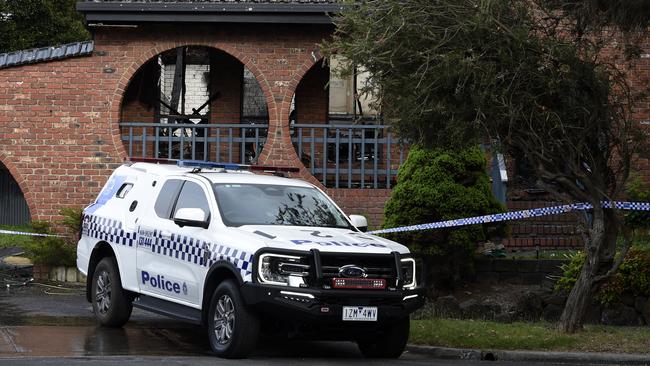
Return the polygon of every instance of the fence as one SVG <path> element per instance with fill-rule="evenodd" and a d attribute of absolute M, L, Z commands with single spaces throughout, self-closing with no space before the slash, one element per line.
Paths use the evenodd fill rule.
<path fill-rule="evenodd" d="M 398 168 L 404 160 L 406 151 L 395 139 L 387 126 L 381 125 L 303 124 L 293 124 L 291 128 L 292 142 L 300 159 L 310 172 L 327 187 L 338 188 L 384 188 L 389 189 L 395 184 Z"/>
<path fill-rule="evenodd" d="M 395 140 L 388 127 L 380 125 L 293 124 L 291 128 L 291 141 L 300 159 L 311 173 L 327 187 L 340 188 L 390 188 L 395 184 L 398 168 L 404 159 L 406 151 Z M 175 159 L 185 159 L 250 164 L 256 163 L 266 141 L 268 130 L 268 124 L 232 124 L 158 123 L 124 122 L 120 123 L 122 138 L 130 157 L 153 157 Z"/>
<path fill-rule="evenodd" d="M 268 131 L 268 124 L 208 124 L 178 123 L 174 124 L 162 123 L 120 122 L 122 137 L 130 157 L 153 157 L 173 159 L 186 159 L 233 163 L 252 164 L 256 163 L 264 145 Z"/>

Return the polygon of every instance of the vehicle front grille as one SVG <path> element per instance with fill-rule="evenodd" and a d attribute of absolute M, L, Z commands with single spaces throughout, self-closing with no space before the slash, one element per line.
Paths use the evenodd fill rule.
<path fill-rule="evenodd" d="M 388 255 L 379 255 L 357 254 L 342 255 L 341 253 L 331 254 L 323 253 L 320 255 L 321 261 L 321 266 L 323 283 L 331 283 L 332 278 L 342 277 L 340 273 L 341 267 L 349 265 L 353 265 L 364 269 L 366 274 L 366 278 L 375 279 L 385 279 L 388 287 L 394 287 L 396 283 L 396 277 L 395 258 L 392 254 Z"/>

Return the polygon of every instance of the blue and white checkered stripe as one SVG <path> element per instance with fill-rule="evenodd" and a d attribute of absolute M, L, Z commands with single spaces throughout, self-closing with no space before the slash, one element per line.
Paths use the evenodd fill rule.
<path fill-rule="evenodd" d="M 84 221 L 82 231 L 83 235 L 89 236 L 96 239 L 130 247 L 135 247 L 136 232 L 132 231 L 124 230 L 120 221 L 103 217 L 92 215 L 86 215 Z"/>
<path fill-rule="evenodd" d="M 162 237 L 159 230 L 154 230 L 154 242 L 151 248 L 152 252 L 167 256 L 201 266 L 209 267 L 219 260 L 225 260 L 230 262 L 239 270 L 244 280 L 250 280 L 252 263 L 252 255 L 240 250 L 223 245 L 215 244 L 190 237 L 181 235 L 173 234 L 168 238 Z M 210 251 L 210 257 L 205 259 L 206 249 Z"/>
<path fill-rule="evenodd" d="M 203 266 L 203 251 L 202 246 L 203 242 L 189 237 L 172 234 L 170 238 L 166 238 L 161 235 L 159 230 L 154 230 L 154 236 L 155 240 L 151 247 L 151 252 L 158 254 L 171 257 L 180 260 Z"/>
<path fill-rule="evenodd" d="M 200 266 L 208 267 L 220 260 L 227 260 L 240 270 L 242 277 L 245 281 L 250 281 L 252 272 L 252 263 L 253 255 L 246 252 L 223 245 L 218 245 L 186 236 L 173 234 L 168 239 L 162 236 L 160 230 L 154 230 L 154 242 L 151 246 L 151 251 L 157 254 L 163 255 Z M 104 240 L 111 243 L 135 247 L 137 232 L 123 230 L 121 221 L 93 215 L 86 215 L 83 227 L 83 234 L 99 240 Z M 211 252 L 210 257 L 204 262 L 205 249 Z"/>
<path fill-rule="evenodd" d="M 370 234 L 378 234 L 389 233 L 424 230 L 455 227 L 478 224 L 524 219 L 549 215 L 562 214 L 579 210 L 587 210 L 592 209 L 592 205 L 585 203 L 572 204 L 557 206 L 539 208 L 517 211 L 451 220 L 429 223 L 386 229 L 367 232 Z M 615 207 L 616 209 L 625 210 L 650 211 L 650 202 L 642 202 L 602 201 L 602 207 L 609 208 Z"/>
<path fill-rule="evenodd" d="M 213 251 L 208 263 L 208 268 L 217 261 L 222 260 L 227 260 L 240 270 L 243 281 L 251 281 L 252 267 L 253 255 L 241 250 L 236 249 L 222 245 L 218 245 L 213 246 L 214 251 Z"/>

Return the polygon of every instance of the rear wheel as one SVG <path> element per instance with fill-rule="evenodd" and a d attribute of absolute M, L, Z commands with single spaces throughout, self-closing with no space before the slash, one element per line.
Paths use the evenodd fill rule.
<path fill-rule="evenodd" d="M 386 328 L 384 332 L 362 339 L 357 342 L 361 352 L 365 357 L 372 358 L 398 358 L 403 352 L 408 341 L 410 326 L 410 319 L 407 317 L 400 320 L 396 323 Z"/>
<path fill-rule="evenodd" d="M 96 267 L 92 277 L 91 290 L 91 297 L 93 309 L 96 318 L 101 325 L 113 327 L 120 327 L 126 323 L 129 319 L 132 311 L 132 300 L 129 294 L 122 287 L 118 267 L 114 257 L 106 257 L 101 260 Z"/>
<path fill-rule="evenodd" d="M 219 357 L 230 358 L 242 358 L 247 356 L 253 349 L 258 340 L 260 326 L 259 319 L 256 314 L 247 309 L 239 292 L 238 286 L 232 279 L 221 282 L 214 292 L 211 299 L 208 316 L 208 337 L 212 349 Z"/>

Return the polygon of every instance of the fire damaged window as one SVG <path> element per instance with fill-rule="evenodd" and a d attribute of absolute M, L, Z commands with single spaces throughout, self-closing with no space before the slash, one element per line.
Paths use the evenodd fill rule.
<path fill-rule="evenodd" d="M 370 73 L 362 68 L 356 68 L 352 75 L 342 76 L 339 72 L 343 65 L 345 60 L 337 56 L 332 56 L 329 60 L 316 63 L 302 78 L 296 90 L 291 103 L 289 120 L 291 125 L 295 124 L 314 123 L 321 124 L 325 123 L 332 124 L 375 124 L 380 118 L 380 104 L 375 99 L 376 92 L 372 85 L 372 79 Z"/>
<path fill-rule="evenodd" d="M 215 90 L 215 86 L 210 85 L 210 50 L 202 47 L 182 47 L 162 54 L 158 56 L 158 64 L 160 68 L 160 77 L 158 87 L 160 91 L 160 103 L 159 107 L 161 122 L 166 123 L 208 123 L 210 116 L 210 104 L 220 96 L 219 92 Z"/>
<path fill-rule="evenodd" d="M 268 110 L 265 96 L 253 73 L 245 67 L 243 63 L 233 56 L 214 48 L 195 46 L 187 46 L 169 50 L 158 55 L 142 66 L 131 80 L 123 98 L 120 127 L 129 156 L 200 160 L 239 163 L 254 163 L 260 156 L 268 131 Z"/>
<path fill-rule="evenodd" d="M 242 121 L 250 123 L 268 123 L 268 110 L 264 94 L 260 86 L 252 72 L 246 68 L 244 68 L 243 77 L 243 87 L 242 110 Z"/>

